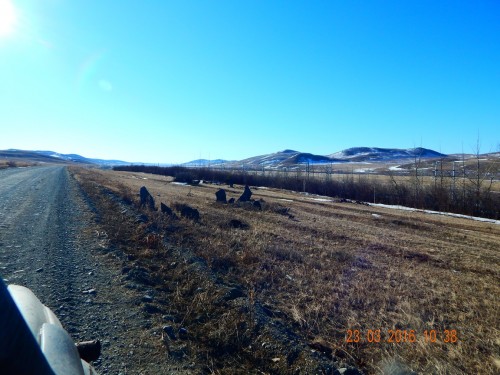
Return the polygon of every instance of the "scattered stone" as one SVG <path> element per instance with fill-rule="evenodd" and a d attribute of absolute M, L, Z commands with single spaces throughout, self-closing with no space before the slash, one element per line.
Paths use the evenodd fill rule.
<path fill-rule="evenodd" d="M 152 314 L 161 313 L 161 311 L 157 306 L 147 303 L 144 306 L 144 311 L 149 314 Z"/>
<path fill-rule="evenodd" d="M 245 189 L 243 193 L 238 200 L 240 202 L 246 202 L 250 201 L 250 199 L 252 195 L 252 193 L 248 185 L 245 185 Z"/>
<path fill-rule="evenodd" d="M 249 227 L 249 225 L 248 224 L 236 219 L 232 219 L 228 224 L 231 228 L 240 229 L 248 229 Z"/>
<path fill-rule="evenodd" d="M 348 368 L 341 368 L 337 370 L 340 375 L 362 375 L 362 373 L 358 370 L 355 368 L 350 367 Z M 399 374 L 401 373 L 396 373 Z M 396 374 L 395 372 L 394 374 Z"/>
<path fill-rule="evenodd" d="M 80 342 L 76 344 L 77 349 L 81 359 L 82 359 L 88 362 L 92 361 L 96 361 L 99 357 L 101 353 L 101 344 L 99 340 L 91 340 L 93 341 Z"/>
<path fill-rule="evenodd" d="M 129 271 L 127 275 L 125 276 L 125 280 L 132 281 L 146 285 L 153 286 L 156 282 L 157 280 L 152 276 L 150 274 L 145 268 L 140 267 L 136 267 Z"/>
<path fill-rule="evenodd" d="M 200 217 L 199 211 L 185 204 L 176 204 L 175 207 L 181 214 L 181 216 L 195 221 L 199 221 Z"/>
<path fill-rule="evenodd" d="M 177 338 L 175 334 L 174 328 L 170 325 L 167 325 L 162 328 L 163 330 L 168 336 L 171 340 L 176 340 Z"/>
<path fill-rule="evenodd" d="M 161 212 L 169 216 L 174 219 L 177 219 L 177 215 L 174 213 L 172 209 L 163 203 L 160 203 L 160 208 Z"/>
<path fill-rule="evenodd" d="M 149 295 L 144 295 L 141 300 L 143 301 L 141 302 L 151 302 L 153 301 L 153 297 Z"/>
<path fill-rule="evenodd" d="M 216 201 L 219 202 L 223 203 L 227 203 L 226 194 L 225 190 L 224 189 L 220 189 L 215 193 L 216 197 Z"/>
<path fill-rule="evenodd" d="M 35 272 L 39 273 L 43 271 L 43 268 L 38 268 L 38 270 L 37 268 Z"/>
<path fill-rule="evenodd" d="M 85 294 L 89 294 L 94 295 L 96 294 L 96 289 L 88 289 L 90 290 L 86 290 L 81 293 Z"/>
<path fill-rule="evenodd" d="M 234 198 L 230 198 L 228 202 L 230 204 L 234 204 L 235 200 Z"/>
<path fill-rule="evenodd" d="M 188 334 L 188 332 L 186 328 L 182 327 L 179 330 L 179 337 L 182 339 L 186 339 Z"/>
<path fill-rule="evenodd" d="M 155 211 L 155 204 L 154 199 L 145 186 L 144 186 L 140 188 L 140 204 L 141 208 L 146 207 L 150 210 Z"/>

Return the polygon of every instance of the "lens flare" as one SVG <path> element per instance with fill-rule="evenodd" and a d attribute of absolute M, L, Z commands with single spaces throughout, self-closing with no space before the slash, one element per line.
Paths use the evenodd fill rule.
<path fill-rule="evenodd" d="M 16 13 L 14 6 L 10 0 L 0 0 L 0 37 L 10 34 L 14 29 L 17 20 Z"/>

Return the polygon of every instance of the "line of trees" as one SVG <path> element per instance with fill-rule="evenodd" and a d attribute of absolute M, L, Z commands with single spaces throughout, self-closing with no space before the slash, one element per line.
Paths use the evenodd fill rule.
<path fill-rule="evenodd" d="M 458 169 L 453 162 L 453 170 L 443 170 L 443 161 L 435 163 L 433 176 L 427 168 L 423 168 L 421 160 L 416 158 L 411 173 L 401 176 L 393 172 L 382 178 L 371 175 L 348 173 L 334 175 L 331 168 L 327 168 L 320 174 L 311 172 L 311 168 L 282 171 L 200 168 L 190 168 L 179 166 L 167 167 L 136 165 L 115 167 L 114 170 L 125 171 L 142 172 L 175 177 L 175 181 L 190 183 L 200 180 L 222 183 L 269 187 L 360 201 L 406 206 L 423 209 L 450 212 L 496 219 L 500 219 L 500 193 L 492 189 L 494 180 L 488 163 L 482 164 L 478 154 L 474 167 L 464 160 Z"/>

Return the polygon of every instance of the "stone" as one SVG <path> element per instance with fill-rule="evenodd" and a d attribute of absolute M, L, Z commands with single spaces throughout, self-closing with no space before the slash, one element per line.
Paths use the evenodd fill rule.
<path fill-rule="evenodd" d="M 167 325 L 162 328 L 163 330 L 168 336 L 171 340 L 175 340 L 177 339 L 176 337 L 174 328 L 170 325 Z"/>
<path fill-rule="evenodd" d="M 252 195 L 252 193 L 248 185 L 245 185 L 245 189 L 243 193 L 238 200 L 240 202 L 249 202 Z"/>
<path fill-rule="evenodd" d="M 160 203 L 160 208 L 161 212 L 169 216 L 174 219 L 177 219 L 177 215 L 172 211 L 172 209 L 163 203 Z"/>
<path fill-rule="evenodd" d="M 146 207 L 150 210 L 154 211 L 155 209 L 155 204 L 154 199 L 145 186 L 140 187 L 140 204 L 141 208 Z"/>
<path fill-rule="evenodd" d="M 181 216 L 192 220 L 197 221 L 200 219 L 200 215 L 198 210 L 191 207 L 185 204 L 176 204 L 175 207 L 181 214 Z"/>
<path fill-rule="evenodd" d="M 262 210 L 262 206 L 260 201 L 254 201 L 253 204 L 254 207 L 260 210 Z"/>
<path fill-rule="evenodd" d="M 98 340 L 91 340 L 93 341 L 88 341 L 76 343 L 76 347 L 81 359 L 82 359 L 88 362 L 92 361 L 96 361 L 99 357 L 101 353 L 101 342 Z"/>
<path fill-rule="evenodd" d="M 155 277 L 153 277 L 147 269 L 140 267 L 136 267 L 132 269 L 125 275 L 124 279 L 128 281 L 134 281 L 141 284 L 145 285 L 154 286 L 157 281 Z"/>
<path fill-rule="evenodd" d="M 179 337 L 182 339 L 186 339 L 188 335 L 188 332 L 186 328 L 182 327 L 179 330 Z"/>
<path fill-rule="evenodd" d="M 220 189 L 215 193 L 216 197 L 216 201 L 219 202 L 223 203 L 227 203 L 226 194 L 225 190 L 224 189 Z"/>
<path fill-rule="evenodd" d="M 228 202 L 230 204 L 234 204 L 235 200 L 234 198 L 230 198 Z"/>
<path fill-rule="evenodd" d="M 144 311 L 149 314 L 154 314 L 161 313 L 161 311 L 157 306 L 147 303 L 143 306 Z"/>
<path fill-rule="evenodd" d="M 249 227 L 249 225 L 237 219 L 231 219 L 228 224 L 231 228 L 240 229 L 248 229 Z"/>
<path fill-rule="evenodd" d="M 345 368 L 340 368 L 338 369 L 338 373 L 341 375 L 362 375 L 362 371 L 361 373 L 358 369 L 352 367 L 349 367 Z M 400 374 L 402 373 L 396 372 L 393 374 Z"/>

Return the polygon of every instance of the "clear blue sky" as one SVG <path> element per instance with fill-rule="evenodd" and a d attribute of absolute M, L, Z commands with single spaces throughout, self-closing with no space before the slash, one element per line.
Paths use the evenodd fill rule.
<path fill-rule="evenodd" d="M 0 0 L 0 149 L 43 149 L 94 157 L 158 163 L 187 161 L 199 158 L 239 159 L 289 148 L 320 154 L 329 154 L 352 146 L 407 147 L 421 146 L 447 153 L 471 152 L 479 133 L 482 152 L 496 151 L 500 142 L 500 1 L 380 0 L 309 1 L 243 0 L 210 1 L 168 0 Z"/>

